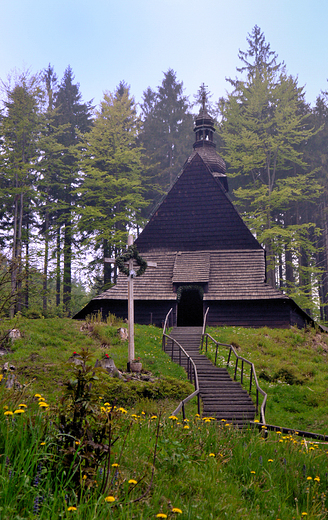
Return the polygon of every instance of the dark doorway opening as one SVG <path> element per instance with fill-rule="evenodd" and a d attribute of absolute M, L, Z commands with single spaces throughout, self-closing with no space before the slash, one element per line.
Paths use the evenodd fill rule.
<path fill-rule="evenodd" d="M 199 290 L 195 289 L 187 289 L 182 292 L 180 300 L 178 303 L 177 322 L 177 326 L 202 326 L 203 322 L 203 302 L 202 297 Z"/>

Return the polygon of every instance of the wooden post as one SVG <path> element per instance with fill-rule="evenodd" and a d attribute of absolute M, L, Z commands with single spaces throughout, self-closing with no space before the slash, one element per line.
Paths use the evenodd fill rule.
<path fill-rule="evenodd" d="M 133 259 L 129 259 L 129 264 L 128 290 L 128 361 L 127 368 L 130 372 L 130 363 L 134 360 L 135 356 L 134 339 L 134 308 L 133 285 Z M 128 239 L 128 247 L 133 245 L 133 236 L 129 234 Z"/>

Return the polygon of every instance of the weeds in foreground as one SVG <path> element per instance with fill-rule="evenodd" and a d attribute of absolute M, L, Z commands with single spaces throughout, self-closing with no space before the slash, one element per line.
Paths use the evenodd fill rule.
<path fill-rule="evenodd" d="M 323 519 L 328 517 L 327 508 L 327 446 L 316 443 L 309 443 L 295 435 L 271 433 L 266 441 L 258 431 L 247 429 L 240 432 L 224 421 L 219 423 L 211 418 L 202 418 L 197 414 L 184 421 L 159 409 L 156 414 L 138 413 L 107 402 L 106 396 L 100 395 L 93 384 L 97 375 L 90 362 L 88 352 L 81 352 L 74 366 L 61 405 L 51 407 L 39 393 L 28 399 L 21 394 L 6 390 L 1 385 L 0 442 L 0 518 L 5 519 L 41 519 L 76 518 L 90 520 L 96 517 L 107 519 L 158 518 L 206 519 L 229 518 L 275 519 L 296 518 Z"/>

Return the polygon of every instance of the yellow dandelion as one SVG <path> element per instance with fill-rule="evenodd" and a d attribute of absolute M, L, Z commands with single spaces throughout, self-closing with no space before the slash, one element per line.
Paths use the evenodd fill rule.
<path fill-rule="evenodd" d="M 268 459 L 268 462 L 271 463 L 273 462 L 273 459 Z"/>
<path fill-rule="evenodd" d="M 7 410 L 8 408 L 7 404 L 6 406 L 5 404 L 3 407 L 4 410 Z"/>
<path fill-rule="evenodd" d="M 314 450 L 315 449 L 312 445 L 309 449 L 310 450 Z"/>
<path fill-rule="evenodd" d="M 80 441 L 75 441 L 75 445 L 80 445 Z"/>
<path fill-rule="evenodd" d="M 82 479 L 85 480 L 87 479 L 87 475 L 83 475 Z"/>
<path fill-rule="evenodd" d="M 307 512 L 302 512 L 302 516 L 307 516 Z"/>
<path fill-rule="evenodd" d="M 48 408 L 49 406 L 47 403 L 42 401 L 43 402 L 39 402 L 39 407 L 42 408 Z"/>
<path fill-rule="evenodd" d="M 189 429 L 189 426 L 188 425 L 184 425 L 184 429 Z"/>
<path fill-rule="evenodd" d="M 104 406 L 110 406 L 110 403 L 106 402 L 105 404 L 104 402 Z"/>
<path fill-rule="evenodd" d="M 255 423 L 259 423 L 259 420 L 255 419 L 254 422 Z"/>
<path fill-rule="evenodd" d="M 4 415 L 9 416 L 9 415 L 13 415 L 13 412 L 8 410 L 4 412 Z"/>
<path fill-rule="evenodd" d="M 252 470 L 250 473 L 252 474 L 256 474 L 256 472 Z"/>
<path fill-rule="evenodd" d="M 41 442 L 40 445 L 43 446 L 47 444 L 45 442 Z"/>
<path fill-rule="evenodd" d="M 151 416 L 151 419 L 157 419 L 157 417 L 158 416 L 155 415 Z"/>
<path fill-rule="evenodd" d="M 143 411 L 140 413 L 143 415 L 145 415 L 145 412 Z"/>
<path fill-rule="evenodd" d="M 18 409 L 14 411 L 14 414 L 21 414 L 25 413 L 25 410 L 21 409 Z"/>
<path fill-rule="evenodd" d="M 320 482 L 320 477 L 318 476 L 317 475 L 314 479 L 314 481 L 319 482 Z"/>
<path fill-rule="evenodd" d="M 283 433 L 281 431 L 277 431 L 276 433 L 277 435 L 281 435 Z"/>
<path fill-rule="evenodd" d="M 40 396 L 38 400 L 40 401 L 38 402 L 42 401 L 45 401 L 45 398 Z"/>
<path fill-rule="evenodd" d="M 200 417 L 200 414 L 196 413 L 198 414 L 195 414 L 195 417 L 198 417 L 196 418 Z"/>
<path fill-rule="evenodd" d="M 174 420 L 172 421 L 177 420 L 179 419 L 176 417 L 177 416 L 172 415 L 168 417 L 170 418 L 168 419 Z"/>
<path fill-rule="evenodd" d="M 210 453 L 209 456 L 210 457 L 215 457 L 215 454 L 214 453 Z"/>
<path fill-rule="evenodd" d="M 136 485 L 137 483 L 137 481 L 133 479 L 131 479 L 127 482 L 130 484 Z"/>
<path fill-rule="evenodd" d="M 19 404 L 18 406 L 22 408 L 27 408 L 27 405 L 25 404 Z"/>
<path fill-rule="evenodd" d="M 308 481 L 311 481 L 312 479 L 311 475 L 310 477 L 309 475 L 307 478 Z"/>
<path fill-rule="evenodd" d="M 107 496 L 106 498 L 105 496 L 105 501 L 109 503 L 115 502 L 115 497 L 113 496 Z"/>
<path fill-rule="evenodd" d="M 128 413 L 127 412 L 124 408 L 120 407 L 119 409 L 118 407 L 118 411 L 119 411 L 124 414 Z"/>
<path fill-rule="evenodd" d="M 36 398 L 40 398 L 43 397 L 39 394 L 35 394 L 34 397 Z"/>
<path fill-rule="evenodd" d="M 68 511 L 76 511 L 77 509 L 77 508 L 73 506 L 69 506 L 71 507 L 68 507 Z"/>
<path fill-rule="evenodd" d="M 177 514 L 182 514 L 182 510 L 178 508 L 172 508 L 172 513 Z"/>
<path fill-rule="evenodd" d="M 160 513 L 156 515 L 156 518 L 163 518 L 163 519 L 167 518 L 167 515 L 163 513 Z"/>
<path fill-rule="evenodd" d="M 113 462 L 112 467 L 116 468 L 114 467 L 119 467 L 119 464 L 118 463 L 114 463 Z"/>

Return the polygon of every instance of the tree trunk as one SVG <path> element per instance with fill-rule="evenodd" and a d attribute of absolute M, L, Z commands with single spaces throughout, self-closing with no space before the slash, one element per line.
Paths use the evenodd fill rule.
<path fill-rule="evenodd" d="M 64 311 L 67 316 L 71 316 L 71 271 L 72 249 L 72 233 L 71 228 L 70 213 L 68 213 L 65 224 L 64 233 L 64 260 L 63 283 L 63 299 Z"/>
<path fill-rule="evenodd" d="M 56 307 L 59 308 L 60 306 L 60 301 L 61 279 L 61 229 L 59 224 L 57 227 L 57 233 L 56 254 Z"/>
<path fill-rule="evenodd" d="M 44 257 L 43 280 L 43 312 L 45 316 L 47 313 L 47 288 L 48 290 L 47 283 L 48 272 L 49 252 L 49 214 L 48 210 L 46 210 L 45 219 L 45 250 Z"/>

